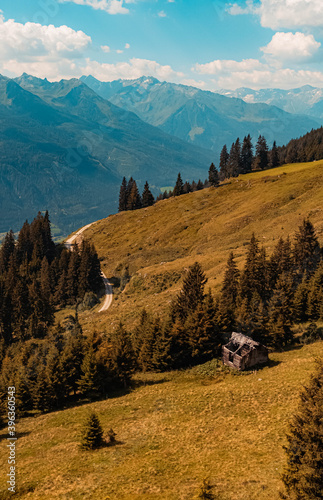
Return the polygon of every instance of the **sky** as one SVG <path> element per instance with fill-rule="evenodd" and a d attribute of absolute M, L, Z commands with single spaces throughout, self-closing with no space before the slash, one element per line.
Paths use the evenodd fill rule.
<path fill-rule="evenodd" d="M 295 88 L 305 85 L 323 87 L 323 0 L 252 0 L 232 2 L 224 0 L 22 0 L 0 0 L 0 74 L 10 77 L 18 76 L 25 72 L 52 81 L 90 75 L 102 81 L 112 81 L 118 79 L 134 79 L 143 76 L 153 76 L 161 80 L 190 85 L 207 90 L 248 88 Z"/>

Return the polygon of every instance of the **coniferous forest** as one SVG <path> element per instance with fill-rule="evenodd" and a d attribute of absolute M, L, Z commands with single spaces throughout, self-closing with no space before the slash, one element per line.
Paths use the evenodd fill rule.
<path fill-rule="evenodd" d="M 6 387 L 14 385 L 18 394 L 17 407 L 20 414 L 30 410 L 46 411 L 63 406 L 68 400 L 83 396 L 97 396 L 105 394 L 114 387 L 127 384 L 131 374 L 133 359 L 126 334 L 120 326 L 117 342 L 111 342 L 107 339 L 103 342 L 101 336 L 95 334 L 89 338 L 84 337 L 77 315 L 67 317 L 64 325 L 54 324 L 54 315 L 56 311 L 67 306 L 76 307 L 81 304 L 83 299 L 90 294 L 97 296 L 103 287 L 99 260 L 94 246 L 84 239 L 79 247 L 75 244 L 72 251 L 60 244 L 56 246 L 51 237 L 49 216 L 47 212 L 43 216 L 40 212 L 32 223 L 25 222 L 16 241 L 12 231 L 6 234 L 0 252 L 0 335 L 0 391 L 2 403 Z M 1 404 L 1 413 L 5 410 Z"/>

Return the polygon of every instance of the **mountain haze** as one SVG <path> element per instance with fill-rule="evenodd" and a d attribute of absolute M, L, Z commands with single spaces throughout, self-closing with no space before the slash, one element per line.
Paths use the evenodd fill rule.
<path fill-rule="evenodd" d="M 289 114 L 275 106 L 270 106 L 266 104 L 249 104 L 240 99 L 233 99 L 213 92 L 205 91 L 192 87 L 165 82 L 161 82 L 151 77 L 143 77 L 136 80 L 119 80 L 111 82 L 101 82 L 90 76 L 84 77 L 80 79 L 104 98 L 123 108 L 136 113 L 142 120 L 160 128 L 166 132 L 190 143 L 212 150 L 217 156 L 224 144 L 230 145 L 238 137 L 242 138 L 250 132 L 255 142 L 260 134 L 264 135 L 270 145 L 275 139 L 278 144 L 282 145 L 291 139 L 297 137 L 318 126 L 318 122 L 306 116 L 297 116 Z"/>
<path fill-rule="evenodd" d="M 25 219 L 33 217 L 38 210 L 49 210 L 52 220 L 65 234 L 78 227 L 116 211 L 119 186 L 123 176 L 135 176 L 141 189 L 146 178 L 157 191 L 161 186 L 174 184 L 179 171 L 189 178 L 205 178 L 213 153 L 192 146 L 142 121 L 134 114 L 121 109 L 100 97 L 83 83 L 76 79 L 52 83 L 25 74 L 14 80 L 1 77 L 0 84 L 1 203 L 0 207 L 1 219 L 0 233 L 10 228 L 17 229 Z"/>
<path fill-rule="evenodd" d="M 264 103 L 276 106 L 290 113 L 303 114 L 313 117 L 321 124 L 323 124 L 323 89 L 307 85 L 302 87 L 288 90 L 276 89 L 267 89 L 255 90 L 248 88 L 239 88 L 233 91 L 227 90 L 219 90 L 218 92 L 225 96 L 230 97 L 243 99 L 246 103 Z"/>

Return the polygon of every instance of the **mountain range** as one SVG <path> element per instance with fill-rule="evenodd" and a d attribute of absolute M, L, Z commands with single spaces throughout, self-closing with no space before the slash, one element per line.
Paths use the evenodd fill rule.
<path fill-rule="evenodd" d="M 120 184 L 123 176 L 136 178 L 140 191 L 147 179 L 155 195 L 164 187 L 173 186 L 180 171 L 184 180 L 205 179 L 211 161 L 217 163 L 219 152 L 224 143 L 228 144 L 249 133 L 256 139 L 259 134 L 265 135 L 269 144 L 274 140 L 282 144 L 317 127 L 318 123 L 310 117 L 290 114 L 274 106 L 263 104 L 249 104 L 238 98 L 232 98 L 186 86 L 164 82 L 148 77 L 128 81 L 100 82 L 92 77 L 54 82 L 24 74 L 14 79 L 0 76 L 0 233 L 20 227 L 26 218 L 31 219 L 40 211 L 48 209 L 57 234 L 65 235 L 83 225 L 116 212 Z"/>
<path fill-rule="evenodd" d="M 318 122 L 314 119 L 304 116 L 293 115 L 275 106 L 262 103 L 250 104 L 239 98 L 231 98 L 209 91 L 205 91 L 192 87 L 165 82 L 161 82 L 151 77 L 144 77 L 134 80 L 119 80 L 111 82 L 101 82 L 90 76 L 84 77 L 80 79 L 102 97 L 123 108 L 136 113 L 141 119 L 161 129 L 166 132 L 190 143 L 214 151 L 216 159 L 224 143 L 229 147 L 238 137 L 242 138 L 250 132 L 255 143 L 260 134 L 265 136 L 270 146 L 275 139 L 280 146 L 286 143 L 292 138 L 297 137 L 318 126 Z"/>
<path fill-rule="evenodd" d="M 119 187 L 123 176 L 133 176 L 141 187 L 146 179 L 159 191 L 160 187 L 174 184 L 179 171 L 185 169 L 184 177 L 193 178 L 205 177 L 212 158 L 212 153 L 192 146 L 142 121 L 134 114 L 124 110 L 101 98 L 87 86 L 77 79 L 52 83 L 29 76 L 25 75 L 16 79 L 0 78 L 0 149 L 1 153 L 0 174 L 1 199 L 0 204 L 0 232 L 7 231 L 10 227 L 15 230 L 27 218 L 32 218 L 40 210 L 49 210 L 52 221 L 65 234 L 84 224 L 105 216 L 116 211 Z"/>
<path fill-rule="evenodd" d="M 323 124 L 323 88 L 318 88 L 307 85 L 302 87 L 289 90 L 275 89 L 269 89 L 255 90 L 248 88 L 239 88 L 233 91 L 227 90 L 219 90 L 217 92 L 227 97 L 239 98 L 248 103 L 264 103 L 276 106 L 290 113 L 303 114 L 310 116 L 318 120 L 320 124 Z"/>

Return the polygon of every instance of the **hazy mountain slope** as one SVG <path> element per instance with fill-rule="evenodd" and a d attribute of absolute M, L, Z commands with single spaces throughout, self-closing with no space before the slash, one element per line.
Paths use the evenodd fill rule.
<path fill-rule="evenodd" d="M 288 142 L 292 138 L 297 137 L 318 126 L 317 122 L 309 117 L 292 115 L 276 107 L 263 104 L 249 104 L 240 99 L 231 99 L 222 95 L 186 86 L 159 81 L 150 77 L 145 77 L 135 80 L 120 80 L 113 82 L 100 82 L 93 77 L 89 76 L 80 78 L 97 93 L 117 105 L 135 113 L 146 122 L 159 127 L 163 130 L 186 141 L 214 151 L 217 155 L 224 143 L 231 144 L 238 136 L 242 138 L 250 132 L 255 141 L 260 134 L 264 134 L 270 144 L 275 140 L 281 145 Z"/>
<path fill-rule="evenodd" d="M 155 187 L 174 184 L 179 170 L 185 178 L 205 178 L 213 153 L 196 148 L 145 123 L 135 115 L 117 107 L 98 96 L 84 84 L 77 80 L 63 81 L 54 84 L 25 75 L 16 81 L 0 78 L 0 178 L 1 198 L 0 213 L 1 217 L 0 232 L 6 231 L 11 227 L 18 229 L 25 219 L 33 217 L 38 210 L 48 209 L 52 220 L 66 234 L 75 228 L 116 211 L 119 186 L 123 175 L 136 177 L 141 188 L 146 179 Z"/>
<path fill-rule="evenodd" d="M 264 103 L 276 106 L 290 113 L 296 113 L 308 115 L 318 119 L 319 123 L 323 123 L 323 89 L 307 85 L 299 88 L 289 90 L 275 89 L 267 89 L 255 90 L 247 88 L 239 88 L 233 91 L 229 90 L 219 90 L 218 92 L 225 96 L 243 99 L 246 103 Z"/>

